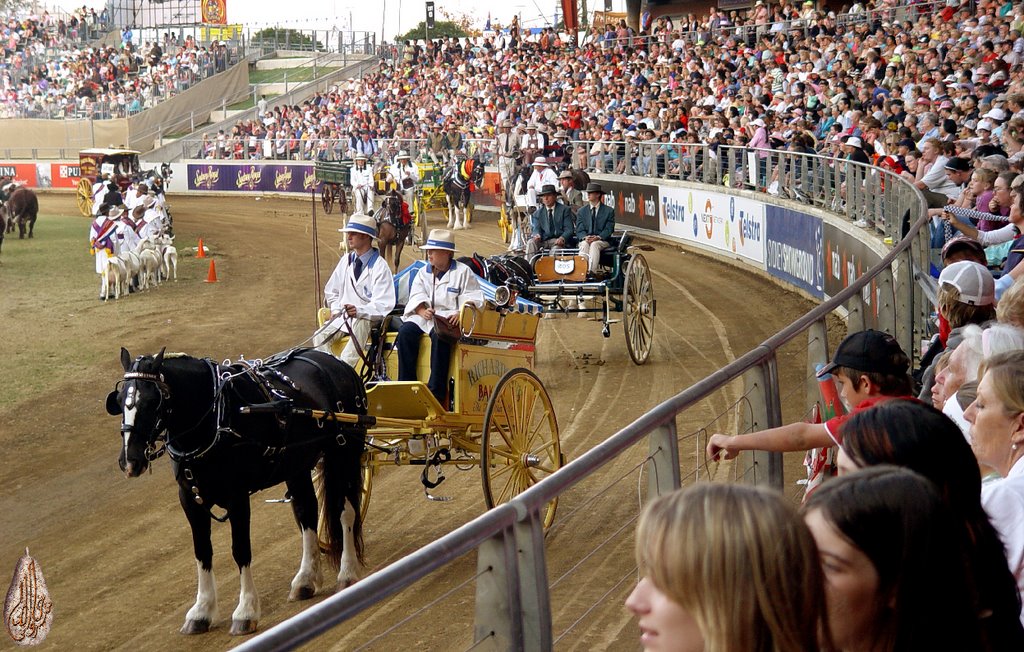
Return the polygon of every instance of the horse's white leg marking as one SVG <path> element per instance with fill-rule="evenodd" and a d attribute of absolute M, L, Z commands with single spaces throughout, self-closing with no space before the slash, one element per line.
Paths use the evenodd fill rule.
<path fill-rule="evenodd" d="M 198 588 L 196 601 L 186 614 L 186 622 L 200 622 L 211 623 L 216 619 L 217 603 L 216 587 L 213 570 L 203 570 L 201 563 L 197 559 L 198 581 Z"/>
<path fill-rule="evenodd" d="M 303 529 L 301 534 L 302 538 L 302 557 L 299 570 L 291 582 L 291 589 L 289 598 L 293 600 L 307 599 L 313 596 L 322 585 L 323 579 L 318 539 L 316 530 Z"/>
<path fill-rule="evenodd" d="M 355 517 L 355 509 L 350 501 L 346 500 L 345 507 L 341 515 L 343 530 L 343 549 L 337 581 L 338 588 L 350 586 L 361 578 L 363 571 L 362 565 L 360 564 L 355 551 L 355 541 L 353 533 L 353 528 Z"/>
<path fill-rule="evenodd" d="M 245 566 L 240 569 L 240 591 L 238 604 L 232 615 L 232 621 L 240 623 L 251 622 L 253 630 L 260 617 L 260 610 L 259 597 L 254 585 L 251 570 L 251 566 Z"/>

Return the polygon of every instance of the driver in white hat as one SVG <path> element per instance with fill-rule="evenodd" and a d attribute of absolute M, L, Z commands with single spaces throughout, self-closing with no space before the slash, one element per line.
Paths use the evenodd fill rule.
<path fill-rule="evenodd" d="M 374 199 L 373 186 L 374 182 L 372 169 L 367 164 L 367 157 L 364 153 L 360 152 L 354 156 L 354 164 L 350 173 L 350 182 L 355 200 L 355 213 L 360 214 L 372 215 L 374 208 Z"/>
<path fill-rule="evenodd" d="M 459 318 L 462 307 L 468 304 L 481 308 L 484 304 L 484 297 L 477 276 L 465 265 L 454 260 L 455 244 L 453 231 L 434 228 L 421 249 L 427 252 L 428 265 L 418 271 L 412 282 L 402 325 L 396 341 L 399 359 L 399 381 L 415 381 L 422 333 L 431 335 L 430 376 L 427 386 L 445 409 L 451 409 L 448 402 L 449 368 L 453 345 L 439 337 L 434 325 L 435 320 L 444 320 L 451 326 L 460 327 Z"/>
<path fill-rule="evenodd" d="M 532 165 L 533 171 L 528 180 L 526 189 L 527 197 L 527 202 L 531 209 L 535 209 L 538 205 L 538 194 L 544 186 L 549 185 L 557 187 L 558 183 L 557 177 L 554 171 L 549 167 L 546 158 L 539 156 L 534 159 Z"/>
<path fill-rule="evenodd" d="M 345 233 L 349 252 L 341 258 L 325 287 L 325 305 L 331 312 L 330 319 L 314 334 L 312 344 L 324 352 L 331 353 L 330 342 L 338 336 L 351 335 L 339 358 L 354 368 L 361 357 L 353 341 L 358 341 L 364 352 L 374 323 L 378 323 L 393 310 L 396 302 L 393 279 L 390 268 L 372 243 L 377 236 L 376 222 L 371 216 L 355 212 L 349 219 L 347 226 L 338 231 Z"/>
<path fill-rule="evenodd" d="M 403 199 L 410 207 L 414 206 L 414 193 L 416 184 L 421 179 L 416 165 L 412 162 L 408 150 L 400 150 L 395 161 L 389 169 L 388 181 L 396 184 L 399 191 L 403 194 Z"/>

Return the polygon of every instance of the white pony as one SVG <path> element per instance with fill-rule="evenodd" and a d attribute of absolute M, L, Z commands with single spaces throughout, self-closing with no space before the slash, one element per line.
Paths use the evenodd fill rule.
<path fill-rule="evenodd" d="M 112 290 L 116 300 L 120 297 L 122 288 L 125 284 L 128 278 L 127 270 L 124 263 L 120 258 L 112 256 L 108 256 L 101 259 L 103 284 L 103 292 L 102 297 L 104 301 L 108 300 Z"/>
<path fill-rule="evenodd" d="M 177 267 L 178 253 L 176 247 L 173 246 L 173 237 L 164 233 L 154 239 L 156 245 L 161 257 L 161 274 L 164 279 L 170 279 L 173 273 L 174 281 L 178 280 L 176 271 Z"/>

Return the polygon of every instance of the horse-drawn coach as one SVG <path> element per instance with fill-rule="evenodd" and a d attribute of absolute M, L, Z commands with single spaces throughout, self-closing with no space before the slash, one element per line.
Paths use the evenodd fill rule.
<path fill-rule="evenodd" d="M 96 148 L 79 151 L 80 178 L 77 188 L 77 203 L 83 216 L 91 217 L 93 202 L 92 187 L 104 174 L 108 174 L 111 180 L 116 183 L 122 192 L 141 174 L 139 159 L 139 152 L 127 149 L 111 148 Z"/>

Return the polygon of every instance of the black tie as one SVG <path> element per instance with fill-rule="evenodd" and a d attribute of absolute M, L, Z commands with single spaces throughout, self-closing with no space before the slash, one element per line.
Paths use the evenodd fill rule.
<path fill-rule="evenodd" d="M 356 280 L 358 280 L 360 276 L 363 269 L 363 262 L 361 258 L 357 257 L 354 263 L 354 275 Z"/>
<path fill-rule="evenodd" d="M 553 213 L 554 213 L 553 209 L 549 208 L 549 222 L 553 228 L 554 225 L 553 218 Z"/>

